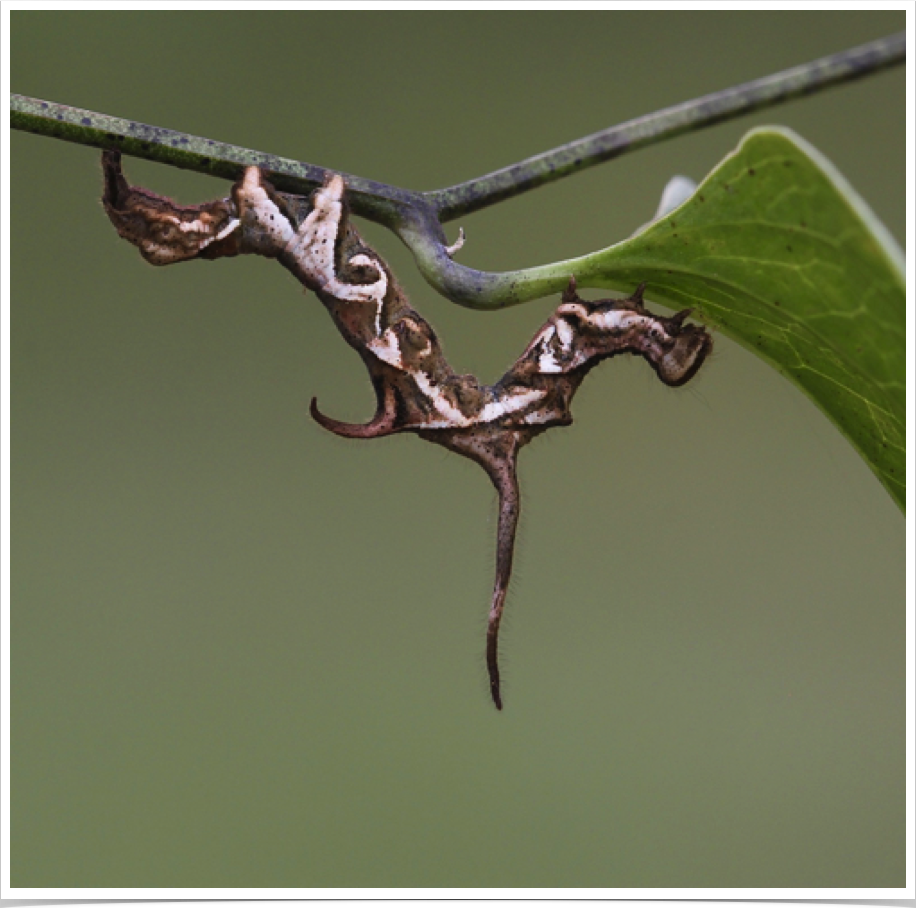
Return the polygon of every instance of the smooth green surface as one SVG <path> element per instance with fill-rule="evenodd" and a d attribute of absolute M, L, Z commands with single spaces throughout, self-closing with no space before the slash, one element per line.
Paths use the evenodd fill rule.
<path fill-rule="evenodd" d="M 478 468 L 411 437 L 352 444 L 324 433 L 307 419 L 311 395 L 336 419 L 365 420 L 374 403 L 361 361 L 343 344 L 322 307 L 273 262 L 248 258 L 153 269 L 115 235 L 100 206 L 101 176 L 96 152 L 36 136 L 11 136 L 12 446 L 12 882 L 14 886 L 388 886 L 880 887 L 904 885 L 904 518 L 871 471 L 814 404 L 766 364 L 723 336 L 695 383 L 668 390 L 639 359 L 611 360 L 593 373 L 574 401 L 575 426 L 551 433 L 522 453 L 523 520 L 504 636 L 506 710 L 489 705 L 482 647 L 493 570 L 494 494 Z M 11 89 L 419 188 L 448 185 L 639 114 L 899 30 L 903 13 L 293 14 L 12 12 Z M 494 271 L 581 255 L 625 238 L 650 217 L 671 174 L 706 175 L 752 126 L 773 122 L 773 111 L 638 153 L 461 221 L 469 237 L 460 261 Z M 900 241 L 904 237 L 904 72 L 899 70 L 781 108 L 778 118 L 828 155 Z M 366 228 L 439 335 L 454 367 L 493 381 L 520 352 L 558 299 L 486 314 L 439 300 L 386 229 Z M 126 160 L 129 178 L 188 203 L 224 194 L 226 182 Z"/>
<path fill-rule="evenodd" d="M 649 295 L 675 309 L 692 307 L 700 317 L 757 354 L 805 391 L 851 440 L 902 510 L 905 506 L 906 306 L 902 251 L 833 166 L 799 137 L 778 129 L 759 129 L 750 134 L 681 207 L 629 241 L 552 269 L 561 276 L 572 272 L 588 283 L 626 289 L 645 280 Z"/>

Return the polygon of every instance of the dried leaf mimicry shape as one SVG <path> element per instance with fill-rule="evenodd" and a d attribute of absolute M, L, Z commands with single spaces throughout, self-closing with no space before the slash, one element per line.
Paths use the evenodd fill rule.
<path fill-rule="evenodd" d="M 119 152 L 104 152 L 104 207 L 120 235 L 138 247 L 146 260 L 158 265 L 191 259 L 253 254 L 275 258 L 323 302 L 344 339 L 362 356 L 378 398 L 375 416 L 368 424 L 347 424 L 322 414 L 313 398 L 310 413 L 325 428 L 345 438 L 371 438 L 409 431 L 479 463 L 487 473 L 500 496 L 496 575 L 488 625 L 486 655 L 493 702 L 502 709 L 497 651 L 498 633 L 510 577 L 520 502 L 516 466 L 519 449 L 550 427 L 571 424 L 570 401 L 587 373 L 603 359 L 625 352 L 643 355 L 666 385 L 683 385 L 698 371 L 713 344 L 704 327 L 685 324 L 689 309 L 668 318 L 653 315 L 642 304 L 643 285 L 628 299 L 589 301 L 579 298 L 573 277 L 559 307 L 504 376 L 492 386 L 482 386 L 473 375 L 456 375 L 447 362 L 434 330 L 411 306 L 385 263 L 366 245 L 348 217 L 344 180 L 332 173 L 310 199 L 276 192 L 256 167 L 248 168 L 227 199 L 187 208 L 145 190 L 129 186 L 121 173 Z"/>

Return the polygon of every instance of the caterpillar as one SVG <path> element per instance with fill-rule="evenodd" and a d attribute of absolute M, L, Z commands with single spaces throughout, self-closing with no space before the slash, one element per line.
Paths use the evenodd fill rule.
<path fill-rule="evenodd" d="M 496 570 L 486 636 L 486 659 L 491 697 L 498 710 L 503 706 L 498 656 L 499 630 L 512 571 L 514 545 L 521 501 L 517 473 L 518 451 L 549 428 L 572 424 L 571 402 L 584 377 L 602 360 L 624 352 L 643 356 L 664 384 L 678 387 L 693 378 L 712 349 L 712 339 L 702 325 L 686 324 L 689 308 L 669 317 L 656 316 L 643 306 L 644 283 L 629 298 L 588 301 L 579 297 L 573 275 L 558 307 L 503 376 L 494 385 L 483 385 L 472 375 L 457 375 L 449 365 L 433 327 L 413 308 L 383 259 L 365 243 L 349 216 L 344 178 L 331 172 L 310 198 L 276 191 L 258 167 L 248 167 L 227 197 L 197 206 L 179 206 L 171 200 L 128 183 L 122 172 L 119 151 L 104 151 L 102 161 L 104 180 L 103 206 L 120 236 L 138 247 L 143 258 L 156 265 L 253 253 L 275 259 L 321 300 L 344 340 L 358 352 L 366 367 L 376 395 L 376 414 L 365 424 L 344 423 L 322 413 L 313 397 L 309 413 L 322 427 L 344 438 L 370 439 L 408 431 L 478 463 L 490 477 L 499 498 Z"/>

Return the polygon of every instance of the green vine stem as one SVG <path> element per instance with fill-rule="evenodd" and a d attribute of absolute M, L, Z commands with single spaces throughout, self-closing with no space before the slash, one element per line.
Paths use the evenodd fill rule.
<path fill-rule="evenodd" d="M 672 137 L 785 102 L 825 88 L 853 80 L 905 62 L 905 33 L 899 33 L 765 77 L 630 120 L 489 174 L 449 188 L 427 193 L 427 198 L 438 209 L 442 223 L 594 165 Z"/>
<path fill-rule="evenodd" d="M 442 224 L 620 155 L 687 132 L 721 122 L 905 63 L 905 33 L 899 33 L 722 91 L 716 92 L 609 128 L 470 181 L 440 190 L 418 192 L 343 173 L 354 213 L 393 229 L 411 250 L 425 279 L 446 298 L 473 309 L 494 309 L 525 302 L 564 289 L 573 261 L 502 273 L 478 271 L 453 262 L 446 248 Z M 326 170 L 316 165 L 137 122 L 12 93 L 10 103 L 12 128 L 91 146 L 120 150 L 125 154 L 234 181 L 246 166 L 257 165 L 280 191 L 305 195 L 321 184 Z"/>

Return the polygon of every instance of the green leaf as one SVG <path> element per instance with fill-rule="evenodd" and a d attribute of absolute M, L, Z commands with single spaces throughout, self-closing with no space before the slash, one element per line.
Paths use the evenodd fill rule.
<path fill-rule="evenodd" d="M 901 508 L 905 509 L 905 291 L 903 257 L 894 240 L 830 162 L 801 138 L 782 128 L 754 129 L 680 207 L 621 244 L 557 266 L 586 285 L 629 289 L 646 280 L 648 297 L 675 308 L 693 307 L 698 316 L 770 363 L 805 392 L 830 417 L 860 453 Z"/>

